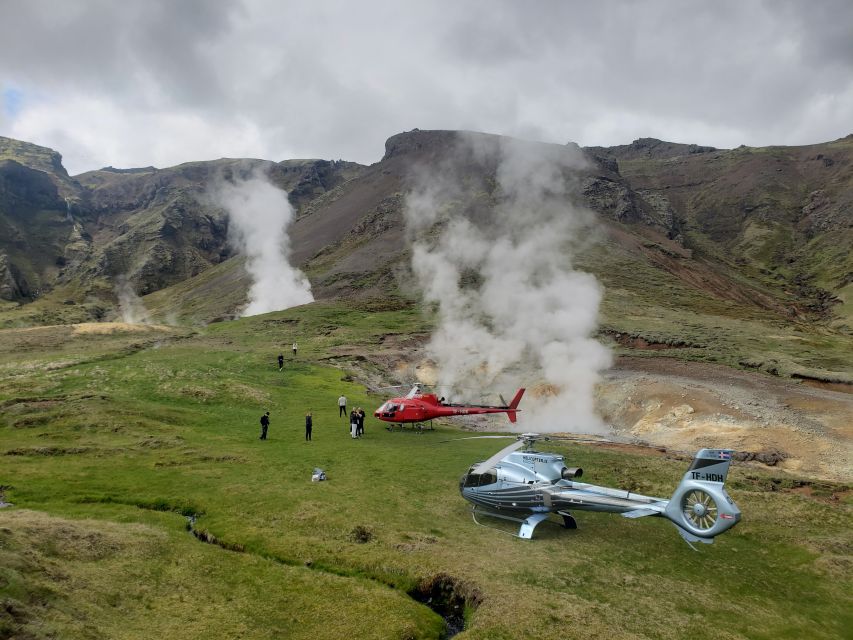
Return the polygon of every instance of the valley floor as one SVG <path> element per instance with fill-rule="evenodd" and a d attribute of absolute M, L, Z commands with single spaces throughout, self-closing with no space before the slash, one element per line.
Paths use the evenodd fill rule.
<path fill-rule="evenodd" d="M 198 638 L 316 638 L 439 639 L 447 632 L 443 617 L 422 602 L 448 602 L 466 624 L 458 639 L 581 638 L 836 639 L 853 627 L 853 514 L 849 481 L 843 466 L 824 465 L 821 458 L 850 456 L 847 394 L 710 366 L 640 358 L 623 359 L 603 384 L 607 417 L 643 439 L 687 450 L 715 431 L 739 447 L 777 447 L 790 455 L 776 466 L 734 463 L 726 487 L 744 514 L 739 525 L 697 553 L 687 546 L 668 522 L 655 518 L 631 520 L 606 514 L 580 513 L 577 531 L 542 524 L 531 542 L 474 524 L 458 490 L 458 477 L 474 462 L 494 454 L 493 440 L 441 441 L 461 435 L 458 426 L 441 425 L 421 436 L 387 430 L 370 418 L 365 439 L 353 441 L 335 402 L 341 393 L 370 412 L 382 400 L 354 381 L 361 372 L 391 371 L 412 348 L 405 337 L 422 331 L 423 321 L 415 309 L 372 312 L 319 304 L 193 330 L 164 327 L 114 327 L 103 333 L 60 327 L 0 331 L 0 498 L 0 514 L 0 638 L 140 639 L 155 636 Z M 590 482 L 656 495 L 670 495 L 690 460 L 675 451 L 551 442 L 547 446 L 581 467 Z M 282 373 L 274 360 L 284 345 L 299 341 L 299 357 L 287 357 Z M 270 441 L 258 441 L 258 417 L 271 411 Z M 314 414 L 314 440 L 304 442 L 304 414 Z M 310 482 L 317 465 L 327 471 L 328 482 Z M 752 441 L 746 431 L 767 434 Z"/>

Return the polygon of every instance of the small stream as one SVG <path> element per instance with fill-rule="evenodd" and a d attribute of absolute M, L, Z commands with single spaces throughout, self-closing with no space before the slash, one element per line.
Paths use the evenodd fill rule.
<path fill-rule="evenodd" d="M 410 598 L 432 610 L 445 620 L 445 628 L 441 636 L 442 640 L 451 638 L 465 630 L 465 607 L 477 608 L 482 598 L 478 590 L 469 588 L 460 581 L 447 574 L 439 574 L 429 578 L 423 579 L 416 588 L 406 593 Z M 198 514 L 183 515 L 187 522 L 186 529 L 198 540 L 208 544 L 212 544 L 231 551 L 243 553 L 245 549 L 243 545 L 221 541 L 209 532 L 196 528 Z M 321 571 L 327 571 L 310 564 L 294 565 Z M 281 560 L 277 560 L 285 564 L 291 564 Z M 347 576 L 330 572 L 334 575 Z"/>

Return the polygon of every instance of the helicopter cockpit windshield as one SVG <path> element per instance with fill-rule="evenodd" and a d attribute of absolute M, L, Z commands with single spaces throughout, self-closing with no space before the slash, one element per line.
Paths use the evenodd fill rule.
<path fill-rule="evenodd" d="M 374 413 L 378 416 L 393 417 L 397 410 L 401 408 L 396 404 L 392 402 L 386 402 Z"/>
<path fill-rule="evenodd" d="M 462 487 L 478 487 L 493 484 L 497 482 L 497 476 L 496 469 L 490 469 L 482 473 L 472 473 L 470 472 L 462 477 Z"/>

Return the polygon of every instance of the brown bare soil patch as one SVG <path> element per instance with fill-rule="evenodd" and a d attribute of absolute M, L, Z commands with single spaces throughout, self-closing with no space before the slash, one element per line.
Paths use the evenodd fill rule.
<path fill-rule="evenodd" d="M 84 323 L 72 325 L 72 330 L 74 335 L 81 335 L 125 333 L 140 333 L 154 331 L 170 332 L 172 328 L 166 325 L 146 324 L 135 324 L 120 322 L 104 322 L 102 323 Z"/>
<path fill-rule="evenodd" d="M 735 370 L 719 365 L 686 362 L 665 358 L 638 358 L 622 357 L 597 390 L 599 410 L 618 435 L 637 438 L 652 444 L 680 451 L 694 451 L 702 447 L 723 447 L 734 449 L 746 461 L 800 474 L 837 481 L 848 479 L 853 473 L 853 400 L 851 394 L 824 387 L 817 388 L 801 382 Z"/>

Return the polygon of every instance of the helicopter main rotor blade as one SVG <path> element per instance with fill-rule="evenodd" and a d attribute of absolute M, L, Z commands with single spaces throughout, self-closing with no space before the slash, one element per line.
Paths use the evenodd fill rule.
<path fill-rule="evenodd" d="M 483 436 L 476 436 L 457 438 L 439 441 L 440 443 L 444 443 L 462 440 L 477 439 L 507 439 L 511 438 L 516 439 L 520 437 L 519 435 L 485 435 Z"/>
<path fill-rule="evenodd" d="M 520 439 L 506 447 L 485 461 L 478 464 L 472 469 L 471 473 L 477 474 L 482 473 L 490 469 L 507 455 L 525 446 L 525 440 Z"/>
<path fill-rule="evenodd" d="M 402 384 L 400 385 L 394 385 L 375 388 L 371 389 L 372 392 L 376 392 L 386 390 L 393 389 L 406 388 L 410 388 L 413 384 Z"/>

